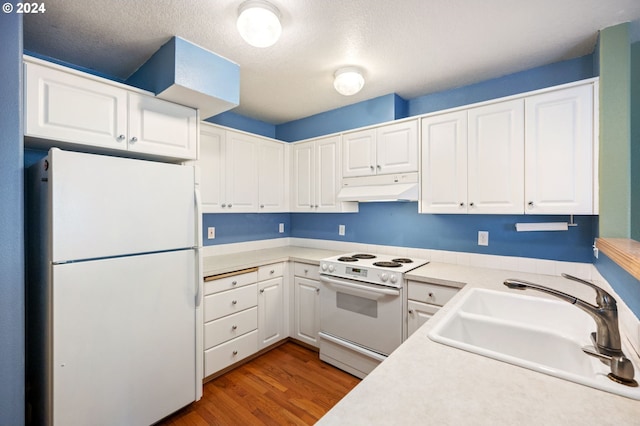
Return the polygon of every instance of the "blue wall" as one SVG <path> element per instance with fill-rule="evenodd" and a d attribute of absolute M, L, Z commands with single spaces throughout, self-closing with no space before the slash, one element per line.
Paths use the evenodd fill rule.
<path fill-rule="evenodd" d="M 238 114 L 231 111 L 228 111 L 206 119 L 205 121 L 212 123 L 263 136 L 271 138 L 276 138 L 276 126 L 272 124 L 268 123 Z"/>
<path fill-rule="evenodd" d="M 232 214 L 225 213 L 221 214 L 203 214 L 203 232 L 202 239 L 204 245 L 217 245 L 222 244 L 289 237 L 291 228 L 291 218 L 289 213 L 248 213 L 244 214 L 240 213 Z M 207 227 L 216 227 L 216 237 L 212 240 L 207 239 Z M 284 223 L 285 233 L 279 233 L 279 223 Z"/>
<path fill-rule="evenodd" d="M 625 303 L 635 314 L 640 319 L 640 281 L 635 278 L 604 254 L 600 252 L 599 257 L 593 262 L 600 273 L 609 283 L 618 295 L 623 299 Z"/>
<path fill-rule="evenodd" d="M 453 251 L 592 263 L 593 232 L 598 219 L 594 216 L 575 216 L 574 221 L 579 225 L 566 231 L 548 232 L 515 232 L 515 222 L 538 222 L 569 221 L 569 216 L 491 215 L 446 215 L 418 214 L 418 207 L 416 202 L 382 202 L 378 203 L 360 203 L 359 213 L 329 214 L 293 213 L 291 219 L 291 237 L 332 240 Z M 480 230 L 489 232 L 489 246 L 477 246 L 477 235 Z M 340 223 L 347 226 L 345 236 L 337 236 Z"/>
<path fill-rule="evenodd" d="M 25 408 L 24 401 L 25 392 L 24 377 L 25 372 L 24 273 L 23 164 L 22 103 L 22 15 L 1 13 L 0 18 L 0 79 L 0 249 L 0 425 L 23 425 Z"/>

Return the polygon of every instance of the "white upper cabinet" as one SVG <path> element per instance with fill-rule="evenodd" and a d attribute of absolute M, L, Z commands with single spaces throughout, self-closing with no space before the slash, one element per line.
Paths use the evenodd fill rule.
<path fill-rule="evenodd" d="M 286 184 L 288 167 L 288 144 L 267 140 L 261 140 L 259 144 L 258 170 L 259 178 L 259 212 L 283 212 L 288 211 L 288 199 L 289 192 Z"/>
<path fill-rule="evenodd" d="M 340 166 L 340 136 L 334 136 L 310 141 L 295 143 L 291 146 L 292 152 L 293 172 L 291 190 L 291 210 L 295 212 L 344 212 L 357 211 L 357 203 L 351 202 L 339 202 L 336 197 L 341 185 Z"/>
<path fill-rule="evenodd" d="M 210 123 L 202 122 L 200 126 L 200 158 L 198 162 L 201 174 L 201 188 L 203 212 L 208 213 L 285 212 L 289 210 L 288 201 L 288 145 L 282 142 L 224 129 Z"/>
<path fill-rule="evenodd" d="M 543 92 L 543 93 L 442 114 L 428 116 L 422 119 L 421 213 L 532 214 L 593 214 L 594 161 L 593 116 L 593 83 L 583 84 Z"/>
<path fill-rule="evenodd" d="M 343 134 L 342 138 L 343 144 L 343 177 L 351 177 L 412 172 L 418 172 L 418 137 L 417 120 L 411 120 L 370 129 Z"/>
<path fill-rule="evenodd" d="M 197 154 L 197 110 L 155 98 L 93 76 L 84 76 L 77 71 L 69 72 L 58 66 L 46 66 L 25 60 L 25 136 L 61 142 L 65 146 L 90 147 L 179 159 L 195 159 Z"/>
<path fill-rule="evenodd" d="M 421 152 L 422 160 L 420 213 L 466 213 L 467 187 L 467 111 L 460 111 L 446 114 L 432 116 L 422 119 L 422 143 Z"/>
<path fill-rule="evenodd" d="M 522 214 L 524 194 L 524 103 L 522 99 L 497 103 L 468 110 L 467 168 L 468 174 L 467 209 L 468 213 L 489 214 Z"/>
<path fill-rule="evenodd" d="M 526 196 L 526 212 L 530 214 L 593 214 L 593 144 L 593 85 L 584 85 L 537 95 L 526 98 Z"/>

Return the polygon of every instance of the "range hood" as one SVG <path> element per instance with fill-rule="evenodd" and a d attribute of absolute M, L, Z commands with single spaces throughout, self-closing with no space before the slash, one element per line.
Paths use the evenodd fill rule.
<path fill-rule="evenodd" d="M 344 178 L 342 187 L 337 196 L 338 200 L 343 201 L 376 202 L 375 201 L 418 201 L 418 172 L 412 173 L 380 175 L 361 177 Z"/>

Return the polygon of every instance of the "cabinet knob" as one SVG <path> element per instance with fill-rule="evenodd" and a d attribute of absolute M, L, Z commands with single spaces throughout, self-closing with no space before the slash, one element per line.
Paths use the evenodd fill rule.
<path fill-rule="evenodd" d="M 260 292 L 261 294 L 264 293 L 264 289 L 261 289 Z"/>
<path fill-rule="evenodd" d="M 233 325 L 232 328 L 232 330 L 236 330 L 237 329 L 237 325 Z"/>
<path fill-rule="evenodd" d="M 377 170 L 381 170 L 383 168 L 379 165 L 376 166 Z"/>
<path fill-rule="evenodd" d="M 317 208 L 320 206 L 317 204 L 313 207 Z"/>
<path fill-rule="evenodd" d="M 261 203 L 260 208 L 264 208 L 264 204 L 262 204 Z"/>
<path fill-rule="evenodd" d="M 271 271 L 268 273 L 273 274 L 275 273 L 275 270 L 271 269 L 273 270 L 269 270 Z"/>
<path fill-rule="evenodd" d="M 220 207 L 225 208 L 226 207 L 226 203 L 224 203 L 220 205 L 222 206 Z"/>
<path fill-rule="evenodd" d="M 236 286 L 237 285 L 237 281 L 233 280 L 235 281 L 232 281 L 232 286 Z"/>
<path fill-rule="evenodd" d="M 304 269 L 304 274 L 307 275 L 309 270 L 308 269 Z"/>
<path fill-rule="evenodd" d="M 232 204 L 228 204 L 228 207 L 231 208 L 232 206 Z"/>
<path fill-rule="evenodd" d="M 117 137 L 117 141 L 120 142 L 124 141 L 126 139 L 125 135 L 122 134 Z"/>
<path fill-rule="evenodd" d="M 529 201 L 527 204 L 529 208 L 533 208 L 534 204 L 534 202 L 533 201 Z"/>
<path fill-rule="evenodd" d="M 235 350 L 232 352 L 233 356 L 235 356 L 239 353 L 237 352 L 239 351 Z"/>
<path fill-rule="evenodd" d="M 236 305 L 237 304 L 237 300 L 233 300 L 232 303 L 232 305 Z"/>
<path fill-rule="evenodd" d="M 320 292 L 320 288 L 316 288 L 316 290 L 315 290 L 318 295 Z"/>
<path fill-rule="evenodd" d="M 370 170 L 373 171 L 374 171 L 374 166 L 372 165 L 370 165 Z"/>
<path fill-rule="evenodd" d="M 130 140 L 130 143 L 136 143 L 138 140 L 138 138 L 134 136 L 134 138 L 133 136 Z"/>
<path fill-rule="evenodd" d="M 428 295 L 429 298 L 433 298 L 434 294 L 431 292 L 429 292 Z"/>
<path fill-rule="evenodd" d="M 459 207 L 464 207 L 465 203 L 464 202 L 460 202 L 459 205 Z"/>
<path fill-rule="evenodd" d="M 469 205 L 470 207 L 474 207 L 474 203 L 472 201 Z"/>
<path fill-rule="evenodd" d="M 414 311 L 415 310 L 411 309 L 407 312 L 412 315 L 414 312 Z"/>

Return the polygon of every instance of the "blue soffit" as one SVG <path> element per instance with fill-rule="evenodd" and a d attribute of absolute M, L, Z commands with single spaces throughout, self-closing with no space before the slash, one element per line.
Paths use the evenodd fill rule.
<path fill-rule="evenodd" d="M 155 53 L 137 70 L 126 80 L 126 84 L 141 88 L 155 93 L 159 98 L 185 105 L 198 108 L 202 119 L 227 111 L 239 105 L 240 89 L 240 69 L 238 65 L 214 53 L 181 38 L 174 36 Z"/>

